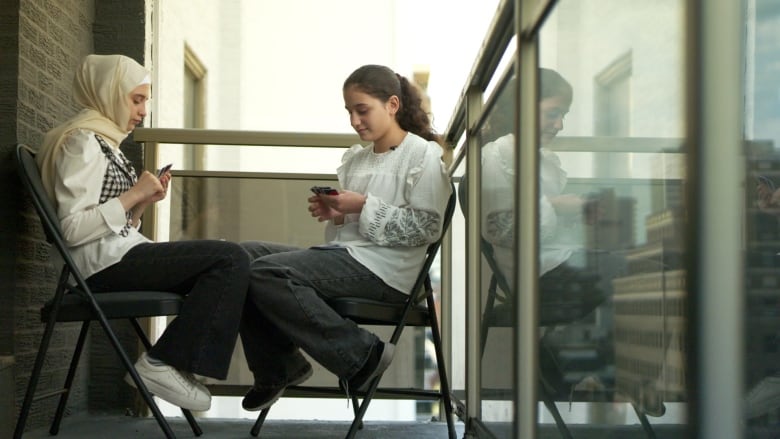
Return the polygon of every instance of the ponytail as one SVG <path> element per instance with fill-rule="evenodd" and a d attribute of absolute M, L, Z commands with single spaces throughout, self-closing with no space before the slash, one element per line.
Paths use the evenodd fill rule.
<path fill-rule="evenodd" d="M 443 149 L 443 159 L 447 164 L 451 163 L 452 150 L 445 145 L 442 135 L 437 134 L 433 129 L 430 118 L 423 104 L 423 90 L 416 84 L 411 82 L 405 77 L 394 72 L 390 68 L 380 65 L 364 65 L 353 72 L 345 81 L 343 87 L 345 89 L 350 86 L 357 86 L 361 91 L 385 102 L 393 95 L 398 96 L 401 105 L 395 116 L 397 122 L 402 129 L 415 134 L 427 140 L 437 142 Z"/>

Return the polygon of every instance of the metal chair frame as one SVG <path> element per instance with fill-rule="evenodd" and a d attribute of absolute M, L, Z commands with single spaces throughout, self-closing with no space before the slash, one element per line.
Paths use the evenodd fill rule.
<path fill-rule="evenodd" d="M 59 395 L 60 399 L 49 431 L 51 435 L 57 435 L 60 426 L 91 321 L 99 322 L 124 367 L 132 378 L 142 398 L 149 408 L 167 438 L 175 438 L 174 433 L 163 416 L 109 323 L 113 319 L 128 319 L 147 350 L 151 348 L 151 343 L 138 322 L 137 318 L 177 315 L 183 303 L 183 297 L 174 293 L 155 291 L 122 291 L 93 294 L 74 262 L 62 236 L 56 211 L 44 190 L 33 152 L 25 144 L 18 144 L 16 148 L 18 171 L 24 187 L 31 196 L 32 202 L 42 224 L 47 240 L 59 254 L 64 262 L 54 295 L 41 309 L 41 320 L 46 324 L 14 432 L 14 439 L 22 438 L 32 402 Z M 82 321 L 81 328 L 63 388 L 36 395 L 36 389 L 56 323 Z M 200 436 L 203 432 L 189 410 L 181 409 L 195 435 Z"/>
<path fill-rule="evenodd" d="M 455 207 L 457 198 L 453 184 L 451 195 L 446 209 L 440 238 L 428 246 L 425 260 L 408 300 L 402 304 L 393 304 L 360 298 L 342 297 L 327 300 L 328 304 L 340 315 L 353 321 L 358 324 L 369 325 L 394 326 L 394 330 L 388 342 L 396 344 L 406 326 L 416 326 L 430 328 L 435 349 L 440 382 L 440 390 L 434 390 L 407 388 L 378 388 L 381 375 L 372 380 L 367 391 L 363 393 L 362 403 L 358 399 L 358 395 L 352 392 L 351 397 L 354 410 L 354 419 L 345 438 L 353 438 L 362 426 L 362 420 L 372 399 L 377 395 L 399 399 L 415 399 L 438 400 L 442 402 L 448 428 L 448 436 L 452 439 L 457 438 L 453 415 L 453 401 L 442 347 L 442 343 L 429 271 L 441 245 L 441 241 L 449 226 Z M 287 388 L 284 397 L 310 397 L 314 396 L 335 397 L 343 396 L 344 392 L 337 388 L 293 386 Z M 253 436 L 257 437 L 270 408 L 261 411 L 251 430 Z"/>

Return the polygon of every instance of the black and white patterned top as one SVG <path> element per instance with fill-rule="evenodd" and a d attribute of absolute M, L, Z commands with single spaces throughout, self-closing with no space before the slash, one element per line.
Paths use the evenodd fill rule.
<path fill-rule="evenodd" d="M 99 135 L 95 134 L 96 139 L 100 145 L 101 149 L 108 159 L 108 165 L 103 180 L 99 203 L 102 204 L 113 198 L 117 197 L 134 186 L 137 180 L 137 174 L 132 164 L 121 152 L 115 153 L 113 148 Z M 122 236 L 127 236 L 131 225 L 133 212 L 129 209 L 126 213 L 128 223 L 119 234 Z"/>

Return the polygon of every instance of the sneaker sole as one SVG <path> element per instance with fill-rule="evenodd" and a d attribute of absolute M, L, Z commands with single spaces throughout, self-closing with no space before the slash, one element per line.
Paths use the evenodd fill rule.
<path fill-rule="evenodd" d="M 139 373 L 139 376 L 150 393 L 166 401 L 183 409 L 198 411 L 205 411 L 210 409 L 211 402 L 210 400 L 202 402 L 194 401 L 191 399 L 182 397 L 155 383 L 145 379 Z M 137 387 L 131 376 L 126 373 L 124 380 L 130 385 L 135 388 Z"/>
<path fill-rule="evenodd" d="M 263 410 L 268 408 L 281 398 L 285 392 L 287 388 L 293 386 L 298 385 L 304 382 L 310 378 L 313 374 L 313 367 L 308 367 L 305 373 L 289 382 L 286 386 L 280 389 L 280 390 L 272 399 L 265 403 L 258 406 L 249 408 L 242 406 L 244 410 L 254 412 Z"/>

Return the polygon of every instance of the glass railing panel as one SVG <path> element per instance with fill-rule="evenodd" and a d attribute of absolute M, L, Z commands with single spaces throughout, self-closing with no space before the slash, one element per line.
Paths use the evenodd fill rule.
<path fill-rule="evenodd" d="M 548 314 L 563 318 L 540 329 L 541 375 L 562 417 L 569 425 L 588 424 L 608 435 L 642 422 L 677 425 L 681 430 L 687 422 L 686 400 L 687 274 L 683 265 L 685 210 L 685 113 L 685 2 L 558 1 L 540 32 L 540 66 L 558 73 L 540 73 L 541 196 L 540 240 L 542 251 L 540 283 L 540 321 L 544 324 Z M 540 406 L 539 425 L 554 428 L 552 411 Z M 559 167 L 564 172 L 545 182 L 545 171 Z M 554 259 L 547 266 L 544 260 L 546 252 Z"/>
<path fill-rule="evenodd" d="M 325 179 L 275 178 L 275 174 L 253 173 L 233 173 L 229 176 L 211 177 L 205 172 L 181 171 L 174 176 L 170 190 L 168 213 L 158 225 L 170 234 L 170 240 L 191 239 L 224 239 L 239 242 L 250 240 L 272 241 L 304 247 L 323 243 L 325 224 L 318 222 L 307 213 L 307 200 L 312 185 L 337 185 L 334 176 Z M 439 382 L 432 342 L 424 328 L 407 327 L 397 346 L 394 360 L 381 381 L 384 387 L 436 388 Z M 207 380 L 207 384 L 219 386 L 211 410 L 202 415 L 208 417 L 253 417 L 258 414 L 242 411 L 239 398 L 254 381 L 247 367 L 240 339 L 236 345 L 227 379 L 223 381 Z M 426 421 L 438 415 L 438 404 L 430 401 L 388 400 L 378 399 L 371 404 L 366 419 L 392 419 L 400 421 Z M 354 414 L 352 407 L 347 405 L 345 393 L 343 404 L 329 404 L 315 398 L 281 400 L 275 404 L 274 410 L 289 418 L 294 412 L 305 418 L 314 410 L 320 420 L 350 420 Z M 337 387 L 337 378 L 317 363 L 311 360 L 315 374 L 306 382 L 307 386 Z M 441 293 L 441 276 L 439 263 L 435 263 L 431 270 L 433 287 L 438 297 Z M 392 333 L 392 327 L 365 326 L 381 338 L 388 339 Z M 179 409 L 162 403 L 165 412 L 175 416 Z"/>
<path fill-rule="evenodd" d="M 466 356 L 466 337 L 462 336 L 466 333 L 466 277 L 467 273 L 466 248 L 466 227 L 465 210 L 461 197 L 459 197 L 457 207 L 450 225 L 452 255 L 451 253 L 452 266 L 450 274 L 451 278 L 452 290 L 449 295 L 451 315 L 451 341 L 452 359 L 448 365 L 452 388 L 453 392 L 461 402 L 465 402 L 466 376 L 465 360 Z M 462 161 L 452 174 L 456 190 L 461 194 L 462 177 L 465 171 L 466 162 Z"/>
<path fill-rule="evenodd" d="M 160 164 L 174 163 L 173 170 L 195 170 L 227 172 L 275 172 L 303 174 L 308 173 L 324 173 L 333 174 L 341 162 L 341 158 L 348 145 L 341 147 L 267 146 L 243 145 L 175 145 L 166 144 L 160 151 L 158 159 Z"/>
<path fill-rule="evenodd" d="M 745 336 L 744 340 L 745 358 L 745 438 L 771 437 L 780 434 L 780 328 L 780 294 L 778 272 L 780 265 L 780 185 L 780 127 L 777 122 L 780 117 L 780 109 L 777 104 L 777 76 L 780 71 L 777 61 L 780 51 L 777 41 L 780 10 L 775 1 L 758 0 L 746 3 L 746 21 L 744 97 L 745 107 L 744 121 L 746 146 L 745 153 L 745 277 L 744 281 L 745 299 Z"/>
<path fill-rule="evenodd" d="M 481 289 L 469 294 L 478 294 L 482 319 L 479 331 L 480 346 L 478 355 L 481 368 L 480 386 L 482 422 L 496 437 L 511 437 L 514 408 L 515 383 L 513 377 L 516 353 L 514 343 L 517 326 L 515 311 L 517 305 L 515 243 L 515 207 L 518 195 L 515 183 L 516 167 L 516 141 L 514 133 L 517 111 L 515 103 L 516 85 L 511 69 L 504 69 L 505 75 L 496 75 L 494 90 L 487 102 L 486 112 L 477 131 L 477 141 L 481 148 L 480 215 Z"/>

